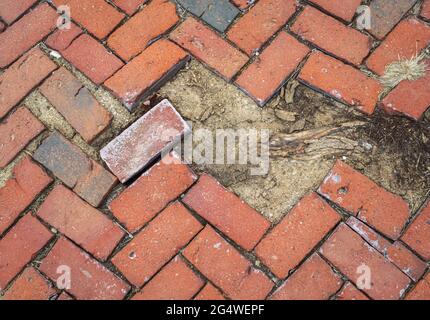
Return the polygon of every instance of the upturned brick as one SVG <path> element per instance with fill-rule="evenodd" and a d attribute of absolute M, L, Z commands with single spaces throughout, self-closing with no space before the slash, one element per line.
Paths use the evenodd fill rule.
<path fill-rule="evenodd" d="M 361 0 L 311 0 L 311 2 L 315 4 L 331 14 L 336 16 L 350 23 L 356 12 L 361 2 Z"/>
<path fill-rule="evenodd" d="M 67 290 L 79 300 L 118 300 L 123 299 L 131 287 L 96 260 L 92 258 L 85 252 L 68 240 L 63 237 L 61 237 L 54 246 L 49 253 L 43 260 L 40 266 L 40 270 L 49 277 L 55 283 L 62 274 L 58 273 L 59 267 L 66 266 L 70 268 L 71 281 L 71 287 Z"/>
<path fill-rule="evenodd" d="M 369 298 L 363 293 L 359 290 L 350 282 L 346 282 L 341 291 L 337 294 L 335 299 L 338 300 L 369 300 Z"/>
<path fill-rule="evenodd" d="M 161 154 L 165 154 L 169 152 L 182 136 L 190 132 L 190 128 L 166 98 L 140 118 L 115 139 L 113 140 L 100 151 L 100 155 L 110 169 L 118 178 L 123 183 L 127 181 L 138 173 Z"/>
<path fill-rule="evenodd" d="M 29 156 L 25 156 L 13 169 L 11 178 L 7 180 L 4 186 L 0 190 L 0 233 L 1 235 L 32 202 L 40 192 L 42 192 L 53 180 L 45 173 L 43 169 L 30 160 Z"/>
<path fill-rule="evenodd" d="M 179 69 L 182 68 L 189 59 L 189 55 L 183 50 L 172 42 L 164 39 L 161 39 L 151 45 L 105 82 L 106 87 L 112 91 L 123 103 L 129 110 L 134 109 L 139 103 L 157 90 L 167 81 L 176 74 Z"/>
<path fill-rule="evenodd" d="M 400 22 L 395 28 L 385 39 L 381 44 L 369 57 L 366 61 L 366 65 L 373 71 L 379 75 L 383 75 L 386 69 L 391 63 L 406 59 L 410 59 L 418 54 L 430 44 L 430 27 L 414 18 L 410 18 Z"/>
<path fill-rule="evenodd" d="M 124 11 L 129 15 L 131 15 L 135 12 L 137 11 L 140 6 L 148 1 L 149 0 L 113 0 L 113 3 Z"/>
<path fill-rule="evenodd" d="M 207 225 L 187 247 L 182 254 L 206 277 L 211 281 L 232 299 L 243 300 L 260 300 L 266 297 L 274 285 L 269 278 L 260 271 L 252 267 L 251 263 L 247 260 L 233 247 L 228 243 L 208 225 Z"/>
<path fill-rule="evenodd" d="M 31 50 L 12 65 L 2 74 L 0 76 L 0 118 L 4 117 L 8 112 L 22 100 L 24 99 L 27 94 L 47 77 L 53 71 L 57 68 L 56 64 L 51 61 L 39 48 L 36 48 Z"/>
<path fill-rule="evenodd" d="M 156 164 L 131 185 L 128 189 L 123 192 L 115 199 L 111 203 L 109 207 L 115 217 L 125 225 L 127 229 L 132 232 L 136 231 L 149 221 L 172 201 L 177 198 L 191 186 L 197 178 L 187 165 L 178 162 L 178 158 L 173 155 L 169 155 Z"/>
<path fill-rule="evenodd" d="M 320 52 L 313 52 L 299 74 L 299 79 L 309 85 L 325 92 L 334 98 L 350 105 L 367 114 L 371 114 L 374 112 L 382 87 L 377 80 L 369 77 L 365 74 L 349 65 L 345 64 L 340 61 Z"/>
<path fill-rule="evenodd" d="M 84 85 L 71 73 L 63 67 L 54 72 L 42 85 L 39 90 L 83 138 L 86 142 L 91 143 L 110 123 L 112 116 L 107 110 L 103 108 Z"/>
<path fill-rule="evenodd" d="M 247 250 L 252 250 L 258 242 L 263 236 L 270 226 L 270 222 L 259 213 L 244 202 L 233 193 L 224 188 L 221 184 L 212 177 L 206 174 L 201 176 L 199 180 L 186 195 L 183 200 L 187 205 L 238 244 Z"/>
<path fill-rule="evenodd" d="M 269 234 L 260 242 L 256 248 L 256 253 L 266 266 L 267 265 L 278 278 L 285 278 L 312 250 L 340 220 L 340 215 L 336 212 L 324 201 L 316 193 L 311 193 L 303 198 Z"/>
<path fill-rule="evenodd" d="M 430 273 L 429 273 L 420 281 L 419 281 L 417 285 L 410 291 L 406 297 L 406 300 L 426 300 L 426 301 L 430 300 Z"/>
<path fill-rule="evenodd" d="M 202 290 L 198 293 L 194 299 L 195 300 L 203 300 L 207 301 L 212 300 L 225 300 L 225 299 L 221 292 L 215 287 L 210 283 L 207 283 Z"/>
<path fill-rule="evenodd" d="M 57 15 L 56 11 L 47 4 L 43 3 L 24 16 L 18 21 L 7 28 L 4 32 L 0 33 L 0 68 L 6 67 L 41 40 L 56 28 Z"/>
<path fill-rule="evenodd" d="M 369 53 L 371 46 L 371 38 L 351 27 L 346 26 L 342 23 L 335 19 L 308 5 L 297 19 L 291 28 L 292 31 L 302 38 L 313 43 L 320 48 L 356 65 L 360 65 L 363 60 Z"/>
<path fill-rule="evenodd" d="M 149 282 L 144 286 L 142 290 L 133 297 L 133 300 L 189 300 L 201 289 L 204 284 L 203 280 L 198 277 L 186 264 L 178 255 L 170 262 Z"/>
<path fill-rule="evenodd" d="M 179 20 L 176 10 L 175 4 L 165 0 L 154 0 L 141 11 L 134 16 L 109 36 L 107 44 L 111 48 L 123 59 L 127 61 L 129 60 L 144 50 L 151 42 L 153 40 L 166 32 L 174 26 Z"/>
<path fill-rule="evenodd" d="M 58 29 L 54 32 L 46 39 L 45 44 L 51 48 L 60 52 L 61 52 L 67 49 L 73 41 L 83 33 L 82 29 L 72 22 L 70 29 Z"/>
<path fill-rule="evenodd" d="M 86 34 L 82 34 L 72 42 L 68 48 L 62 52 L 65 59 L 66 59 L 97 85 L 101 84 L 123 66 L 123 62 L 113 54 L 107 51 L 105 47 L 90 36 Z"/>
<path fill-rule="evenodd" d="M 129 243 L 116 255 L 111 259 L 115 265 L 126 277 L 130 282 L 139 287 L 146 283 L 166 263 L 177 254 L 179 250 L 183 247 L 202 229 L 202 225 L 198 222 L 182 204 L 175 202 L 164 210 L 153 220 Z"/>
<path fill-rule="evenodd" d="M 287 279 L 283 285 L 271 296 L 270 300 L 327 300 L 341 288 L 343 282 L 340 277 L 332 271 L 331 267 L 317 254 L 315 253 L 301 265 L 299 269 Z"/>
<path fill-rule="evenodd" d="M 424 0 L 420 14 L 423 18 L 430 20 L 430 0 Z"/>
<path fill-rule="evenodd" d="M 32 140 L 40 133 L 44 130 L 44 126 L 26 107 L 20 107 L 0 124 L 0 169 L 5 167 L 9 162 L 13 160 L 18 153 Z"/>
<path fill-rule="evenodd" d="M 0 4 L 0 16 L 6 23 L 11 24 L 26 11 L 35 3 L 38 1 L 36 0 L 23 0 L 19 1 L 9 0 L 3 0 Z"/>
<path fill-rule="evenodd" d="M 292 0 L 264 0 L 259 2 L 253 7 L 236 23 L 231 27 L 227 34 L 228 38 L 249 55 L 259 50 L 264 43 L 282 27 L 286 24 L 288 20 L 294 13 L 296 9 L 296 2 Z"/>
<path fill-rule="evenodd" d="M 31 261 L 35 256 L 48 242 L 52 238 L 52 234 L 35 218 L 28 214 L 26 214 L 0 241 L 0 291 L 6 288 L 7 284 L 23 269 L 25 265 Z"/>
<path fill-rule="evenodd" d="M 236 82 L 239 87 L 248 94 L 262 107 L 268 101 L 287 79 L 309 52 L 309 48 L 299 42 L 293 37 L 289 35 L 285 32 L 281 32 L 278 36 L 246 70 L 241 73 Z M 288 55 L 284 54 L 288 51 Z"/>
<path fill-rule="evenodd" d="M 356 283 L 363 274 L 360 268 L 364 267 L 363 271 L 370 270 L 371 274 L 370 290 L 364 286 L 363 291 L 374 299 L 382 300 L 387 299 L 392 300 L 399 299 L 404 293 L 410 283 L 410 279 L 372 247 L 365 242 L 358 234 L 353 231 L 345 224 L 341 224 L 324 244 L 319 251 L 322 255 L 328 259 L 335 267 L 352 281 Z"/>
<path fill-rule="evenodd" d="M 229 80 L 245 65 L 248 60 L 247 56 L 235 48 L 207 27 L 193 18 L 189 17 L 176 29 L 170 34 L 170 38 L 178 44 L 187 50 L 198 59 L 202 61 L 221 76 L 228 80 Z"/>
<path fill-rule="evenodd" d="M 319 189 L 319 193 L 328 199 L 356 216 L 361 220 L 374 227 L 379 231 L 392 239 L 398 238 L 410 214 L 408 204 L 402 198 L 387 191 L 365 176 L 355 170 L 341 161 L 337 161 L 331 171 L 325 179 Z"/>
<path fill-rule="evenodd" d="M 106 216 L 82 200 L 74 193 L 62 185 L 57 185 L 51 192 L 38 210 L 37 215 L 50 225 L 101 260 L 106 260 L 110 254 L 124 235 L 122 229 Z"/>

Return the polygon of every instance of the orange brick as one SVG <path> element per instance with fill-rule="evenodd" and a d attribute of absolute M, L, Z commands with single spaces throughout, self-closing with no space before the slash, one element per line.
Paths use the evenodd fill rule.
<path fill-rule="evenodd" d="M 194 299 L 195 300 L 206 300 L 204 301 L 213 300 L 225 300 L 225 299 L 221 292 L 215 287 L 211 284 L 207 283 L 204 288 L 200 291 Z"/>
<path fill-rule="evenodd" d="M 401 239 L 403 241 L 415 251 L 423 257 L 427 262 L 430 261 L 430 202 L 426 206 L 408 227 Z"/>
<path fill-rule="evenodd" d="M 153 1 L 141 11 L 135 15 L 123 25 L 110 35 L 108 39 L 108 46 L 114 50 L 119 56 L 125 60 L 129 60 L 141 52 L 150 44 L 152 40 L 171 29 L 180 19 L 176 13 L 176 8 L 175 4 L 164 0 L 156 0 Z"/>
<path fill-rule="evenodd" d="M 199 60 L 201 60 L 220 75 L 226 79 L 229 80 L 243 67 L 248 60 L 247 56 L 236 49 L 210 29 L 193 18 L 187 18 L 179 27 L 170 34 L 170 38 L 188 51 Z"/>
<path fill-rule="evenodd" d="M 149 0 L 113 0 L 113 3 L 123 10 L 129 15 L 131 15 L 135 12 L 136 12 L 140 5 L 141 5 L 147 2 Z"/>
<path fill-rule="evenodd" d="M 76 24 L 72 23 L 70 29 L 61 29 L 63 30 L 58 29 L 54 32 L 46 39 L 45 44 L 51 48 L 57 50 L 61 52 L 67 49 L 73 41 L 83 33 L 82 29 L 80 29 Z"/>
<path fill-rule="evenodd" d="M 250 55 L 254 52 L 259 50 L 264 43 L 283 26 L 287 23 L 288 19 L 293 15 L 296 9 L 296 2 L 293 0 L 263 0 L 259 2 L 235 24 L 231 28 L 227 34 L 228 38 L 243 50 Z"/>
<path fill-rule="evenodd" d="M 0 16 L 6 23 L 10 24 L 14 21 L 33 5 L 33 4 L 37 2 L 37 0 L 22 0 L 18 1 L 10 0 L 2 0 L 0 3 Z"/>
<path fill-rule="evenodd" d="M 354 16 L 356 12 L 358 7 L 361 3 L 361 0 L 312 0 L 310 1 L 332 14 L 348 22 L 350 22 Z"/>
<path fill-rule="evenodd" d="M 202 175 L 197 183 L 187 194 L 183 200 L 187 205 L 241 246 L 247 250 L 252 250 L 270 226 L 270 222 L 259 213 L 245 203 L 234 194 L 223 187 L 212 177 L 208 175 Z"/>
<path fill-rule="evenodd" d="M 262 54 L 240 75 L 236 81 L 237 85 L 248 94 L 261 106 L 265 104 L 283 84 L 304 58 L 309 51 L 308 47 L 300 43 L 293 37 L 282 31 L 278 36 Z"/>
<path fill-rule="evenodd" d="M 185 263 L 181 258 L 177 256 L 166 266 L 149 282 L 144 286 L 142 290 L 133 297 L 133 300 L 189 300 L 199 291 L 204 284 L 203 280 L 198 277 Z"/>
<path fill-rule="evenodd" d="M 125 276 L 130 281 L 137 286 L 141 286 L 147 282 L 164 264 L 177 254 L 180 249 L 184 246 L 201 230 L 202 226 L 181 203 L 175 202 L 162 212 L 152 221 L 124 248 L 115 256 L 113 257 L 112 261 Z"/>
<path fill-rule="evenodd" d="M 418 282 L 418 283 L 409 293 L 406 297 L 406 300 L 430 300 L 430 273 L 428 273 L 422 280 Z"/>
<path fill-rule="evenodd" d="M 359 290 L 352 284 L 348 281 L 343 287 L 340 293 L 336 295 L 336 300 L 369 300 L 365 294 L 364 294 Z"/>
<path fill-rule="evenodd" d="M 376 80 L 369 77 L 360 71 L 320 52 L 314 52 L 306 62 L 299 75 L 299 79 L 310 85 L 323 91 L 336 99 L 353 106 L 359 110 L 367 114 L 371 114 L 374 112 L 379 95 L 382 90 L 381 86 Z"/>
<path fill-rule="evenodd" d="M 260 300 L 265 298 L 272 288 L 273 284 L 268 277 L 258 270 L 253 268 L 250 262 L 243 257 L 236 249 L 229 244 L 210 227 L 208 224 L 191 243 L 187 247 L 182 254 L 203 274 L 231 298 L 239 300 Z"/>

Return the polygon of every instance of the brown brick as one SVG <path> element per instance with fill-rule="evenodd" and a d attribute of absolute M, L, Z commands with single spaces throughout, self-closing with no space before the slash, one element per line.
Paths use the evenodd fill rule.
<path fill-rule="evenodd" d="M 161 154 L 169 151 L 181 137 L 191 131 L 188 125 L 177 112 L 168 100 L 163 100 L 129 127 L 123 133 L 113 140 L 100 151 L 101 157 L 121 182 L 125 182 L 142 170 L 152 161 Z"/>
<path fill-rule="evenodd" d="M 75 39 L 67 49 L 62 52 L 65 59 L 66 59 L 87 76 L 91 80 L 96 84 L 101 84 L 123 66 L 123 62 L 111 53 L 107 51 L 105 47 L 90 36 L 86 34 L 83 34 Z"/>
<path fill-rule="evenodd" d="M 423 3 L 420 15 L 425 18 L 429 20 L 430 20 L 430 0 L 424 0 L 424 3 Z"/>
<path fill-rule="evenodd" d="M 204 288 L 200 291 L 194 299 L 195 300 L 206 300 L 204 301 L 213 300 L 225 300 L 225 299 L 221 292 L 215 287 L 211 284 L 207 283 Z"/>
<path fill-rule="evenodd" d="M 296 9 L 296 2 L 292 0 L 264 0 L 259 2 L 235 24 L 232 27 L 227 34 L 229 39 L 250 55 L 257 50 L 274 34 L 283 26 L 287 23 L 288 19 L 293 15 Z"/>
<path fill-rule="evenodd" d="M 207 225 L 183 252 L 184 256 L 206 277 L 225 292 L 230 298 L 240 300 L 260 300 L 265 298 L 273 287 L 273 284 L 268 277 L 258 270 L 253 268 L 250 262 L 243 257 L 236 249 L 229 244 L 208 225 Z"/>
<path fill-rule="evenodd" d="M 1 299 L 6 300 L 48 300 L 57 293 L 52 287 L 48 281 L 38 272 L 32 267 L 27 267 L 24 271 L 15 281 L 5 294 Z"/>
<path fill-rule="evenodd" d="M 92 258 L 86 253 L 65 238 L 61 237 L 40 265 L 40 270 L 55 282 L 62 274 L 57 272 L 60 266 L 69 266 L 71 274 L 71 287 L 67 290 L 78 299 L 83 300 L 116 300 L 123 299 L 131 287 L 115 275 L 96 260 Z"/>
<path fill-rule="evenodd" d="M 2 0 L 0 3 L 0 16 L 6 23 L 10 24 L 13 22 L 19 17 L 35 3 L 38 1 L 36 0 L 22 0 L 18 1 L 10 0 Z"/>
<path fill-rule="evenodd" d="M 312 2 L 331 14 L 336 16 L 348 22 L 350 22 L 354 16 L 356 12 L 358 7 L 361 3 L 361 0 L 310 0 Z"/>
<path fill-rule="evenodd" d="M 48 184 L 52 182 L 52 180 L 41 168 L 31 161 L 27 155 L 13 168 L 12 177 L 6 181 L 4 187 L 0 188 L 0 234 L 2 234 L 15 220 L 24 209 L 28 207 L 38 194 L 45 189 Z"/>
<path fill-rule="evenodd" d="M 115 216 L 120 221 L 132 232 L 136 231 L 149 221 L 170 202 L 178 197 L 190 187 L 197 178 L 191 170 L 185 165 L 181 163 L 177 163 L 167 164 L 165 160 L 178 160 L 173 156 L 168 156 L 164 160 L 157 163 L 137 180 L 125 191 L 112 201 L 109 207 L 112 212 Z"/>
<path fill-rule="evenodd" d="M 353 106 L 359 110 L 367 114 L 371 114 L 374 112 L 379 95 L 382 90 L 381 86 L 376 80 L 369 77 L 360 71 L 320 52 L 314 52 L 306 62 L 299 75 L 300 80 L 327 93 L 338 100 Z"/>
<path fill-rule="evenodd" d="M 142 290 L 133 297 L 133 300 L 189 300 L 200 290 L 204 283 L 185 263 L 181 258 L 177 256 L 154 277 L 149 283 L 144 286 Z"/>
<path fill-rule="evenodd" d="M 58 16 L 55 10 L 51 8 L 48 4 L 43 3 L 8 28 L 2 33 L 0 33 L 0 68 L 6 67 L 13 62 L 20 56 L 41 40 L 56 28 L 56 21 Z"/>
<path fill-rule="evenodd" d="M 46 222 L 58 230 L 66 236 L 101 260 L 106 260 L 110 254 L 124 235 L 124 231 L 106 216 L 83 201 L 75 194 L 62 185 L 58 185 L 53 189 L 39 209 L 37 214 Z"/>
<path fill-rule="evenodd" d="M 129 281 L 137 286 L 141 286 L 147 282 L 168 261 L 177 254 L 179 250 L 183 247 L 202 229 L 202 225 L 198 222 L 182 204 L 176 202 L 169 206 L 152 221 L 124 248 L 115 256 L 113 257 L 112 261 L 125 276 Z"/>
<path fill-rule="evenodd" d="M 149 0 L 113 0 L 113 3 L 123 10 L 129 15 L 131 15 L 135 12 L 136 12 L 140 5 L 141 5 L 147 2 Z"/>
<path fill-rule="evenodd" d="M 226 79 L 229 80 L 243 67 L 248 60 L 248 57 L 232 46 L 226 41 L 217 35 L 216 33 L 193 18 L 187 18 L 177 29 L 170 34 L 170 38 L 188 51 L 199 60 L 201 60 L 220 75 Z"/>
<path fill-rule="evenodd" d="M 396 27 L 386 38 L 376 50 L 369 57 L 366 62 L 367 66 L 373 71 L 379 75 L 383 75 L 388 65 L 401 59 L 409 59 L 420 53 L 430 42 L 430 27 L 416 19 L 410 18 L 399 23 Z"/>
<path fill-rule="evenodd" d="M 351 213 L 358 216 L 357 217 L 392 239 L 397 239 L 409 216 L 409 206 L 401 197 L 388 192 L 368 178 L 339 160 L 325 179 L 318 192 L 325 197 Z"/>
<path fill-rule="evenodd" d="M 47 243 L 51 239 L 52 235 L 37 219 L 28 214 L 27 213 L 0 241 L 0 291 L 4 289 L 7 285 L 24 267 L 31 260 L 35 257 L 36 253 L 40 251 Z"/>
<path fill-rule="evenodd" d="M 355 284 L 363 274 L 359 272 L 359 267 L 364 265 L 370 269 L 371 285 L 370 289 L 362 288 L 368 295 L 374 299 L 399 299 L 404 293 L 410 282 L 409 278 L 369 245 L 357 234 L 353 231 L 345 224 L 341 224 L 327 241 L 323 245 L 320 250 L 320 253 L 325 256 L 328 260 Z"/>
<path fill-rule="evenodd" d="M 125 66 L 112 77 L 105 82 L 106 87 L 110 89 L 123 103 L 130 111 L 137 106 L 139 102 L 147 97 L 157 90 L 177 72 L 189 59 L 188 54 L 179 47 L 170 41 L 161 39 L 150 46 Z"/>
<path fill-rule="evenodd" d="M 302 38 L 313 43 L 320 48 L 354 64 L 359 65 L 368 54 L 371 47 L 371 38 L 352 28 L 347 26 L 335 19 L 325 14 L 314 8 L 307 6 L 297 19 L 291 29 L 291 30 Z"/>
<path fill-rule="evenodd" d="M 298 265 L 340 220 L 340 215 L 337 213 L 315 193 L 311 193 L 303 198 L 286 216 L 259 244 L 256 248 L 256 253 L 278 278 L 285 278 L 289 273 L 293 269 Z"/>
<path fill-rule="evenodd" d="M 7 113 L 23 99 L 35 87 L 53 71 L 58 67 L 39 49 L 35 48 L 30 51 L 11 66 L 2 74 L 0 76 L 0 118 L 4 117 Z"/>
<path fill-rule="evenodd" d="M 328 264 L 317 254 L 313 254 L 294 274 L 290 276 L 280 288 L 271 296 L 270 300 L 327 300 L 338 291 L 342 284 L 341 278 L 333 272 Z"/>
<path fill-rule="evenodd" d="M 21 107 L 13 113 L 2 123 L 0 123 L 0 168 L 4 168 L 9 162 L 13 160 L 18 153 L 32 140 L 41 132 L 45 129 L 43 125 L 26 107 Z"/>
<path fill-rule="evenodd" d="M 82 29 L 81 29 L 75 24 L 71 22 L 71 28 L 62 30 L 58 29 L 47 38 L 45 42 L 47 45 L 53 49 L 61 52 L 67 49 L 73 41 L 83 33 Z"/>
<path fill-rule="evenodd" d="M 336 299 L 337 300 L 369 300 L 365 294 L 364 294 L 359 290 L 352 284 L 348 281 L 343 287 L 341 291 L 337 294 Z"/>
<path fill-rule="evenodd" d="M 270 222 L 259 213 L 245 203 L 233 193 L 229 191 L 222 186 L 212 177 L 206 174 L 201 176 L 197 184 L 188 192 L 183 201 L 205 219 L 224 233 L 238 244 L 247 250 L 252 250 L 270 226 Z"/>
<path fill-rule="evenodd" d="M 54 72 L 52 76 L 46 80 L 40 88 L 41 92 L 83 138 L 86 142 L 91 143 L 110 123 L 112 116 L 108 111 L 101 106 L 86 87 L 71 73 L 63 67 Z"/>
<path fill-rule="evenodd" d="M 176 8 L 175 4 L 164 0 L 154 0 L 140 12 L 135 15 L 111 35 L 108 40 L 108 46 L 114 50 L 119 56 L 125 60 L 129 60 L 141 52 L 150 44 L 152 40 L 171 29 L 180 19 L 176 13 Z"/>
<path fill-rule="evenodd" d="M 428 273 L 415 287 L 406 297 L 406 300 L 430 300 L 430 273 Z"/>
<path fill-rule="evenodd" d="M 237 85 L 254 99 L 261 106 L 265 104 L 275 93 L 297 67 L 309 51 L 309 48 L 299 42 L 293 37 L 289 35 L 285 32 L 281 32 L 278 36 L 262 54 L 240 75 L 236 81 Z"/>

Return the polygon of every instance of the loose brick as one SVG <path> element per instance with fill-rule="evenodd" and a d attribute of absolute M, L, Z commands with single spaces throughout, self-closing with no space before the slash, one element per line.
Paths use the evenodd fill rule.
<path fill-rule="evenodd" d="M 45 278 L 38 272 L 33 268 L 29 267 L 19 276 L 1 299 L 6 300 L 48 300 L 57 293 L 56 292 Z"/>
<path fill-rule="evenodd" d="M 16 219 L 23 210 L 28 207 L 38 194 L 46 188 L 52 181 L 52 180 L 41 168 L 31 161 L 27 155 L 13 168 L 12 177 L 6 181 L 4 187 L 0 188 L 0 234 L 2 234 Z"/>
<path fill-rule="evenodd" d="M 235 24 L 234 24 L 227 34 L 229 39 L 232 41 L 243 50 L 250 55 L 254 52 L 259 50 L 264 43 L 283 26 L 287 23 L 288 19 L 293 15 L 296 9 L 296 2 L 292 0 L 264 0 L 259 2 Z"/>
<path fill-rule="evenodd" d="M 256 248 L 256 253 L 261 259 L 265 265 L 267 265 L 278 278 L 285 278 L 291 270 L 295 268 L 340 220 L 340 215 L 337 213 L 315 193 L 311 193 L 303 198 L 291 211 L 259 244 Z"/>
<path fill-rule="evenodd" d="M 207 301 L 212 300 L 225 300 L 225 299 L 221 292 L 215 287 L 212 284 L 208 283 L 205 286 L 198 294 L 194 299 L 195 300 L 203 300 Z"/>
<path fill-rule="evenodd" d="M 426 275 L 406 297 L 406 300 L 430 300 L 430 273 Z"/>
<path fill-rule="evenodd" d="M 247 56 L 232 46 L 226 41 L 220 37 L 214 32 L 193 18 L 187 18 L 181 25 L 170 34 L 170 38 L 188 51 L 194 56 L 208 65 L 212 69 L 216 71 L 220 75 L 226 79 L 229 80 L 243 67 L 248 60 Z"/>
<path fill-rule="evenodd" d="M 350 27 L 346 26 L 337 20 L 325 14 L 314 8 L 307 6 L 297 19 L 291 29 L 291 30 L 302 38 L 311 42 L 318 46 L 318 47 L 354 64 L 359 65 L 368 54 L 371 47 L 371 38 Z"/>
<path fill-rule="evenodd" d="M 51 8 L 48 4 L 45 3 L 40 5 L 8 28 L 7 30 L 0 34 L 0 68 L 6 67 L 13 62 L 20 56 L 40 41 L 52 31 L 56 28 L 56 21 L 58 16 L 55 10 Z"/>
<path fill-rule="evenodd" d="M 317 254 L 313 254 L 294 274 L 290 276 L 280 288 L 271 296 L 270 300 L 327 300 L 338 291 L 342 284 L 340 277 L 333 272 L 328 264 Z"/>
<path fill-rule="evenodd" d="M 425 75 L 419 79 L 414 81 L 404 80 L 382 100 L 382 106 L 388 113 L 395 114 L 403 114 L 415 120 L 420 120 L 430 105 L 430 90 L 428 90 L 430 79 L 430 60 L 426 60 L 427 68 Z"/>
<path fill-rule="evenodd" d="M 391 33 L 386 38 L 382 43 L 369 57 L 366 62 L 367 66 L 373 71 L 379 75 L 383 75 L 387 66 L 392 63 L 400 60 L 412 58 L 421 52 L 430 42 L 430 27 L 416 19 L 411 18 L 406 20 L 401 21 Z"/>
<path fill-rule="evenodd" d="M 355 170 L 341 161 L 337 161 L 319 189 L 319 193 L 336 204 L 355 215 L 365 222 L 392 239 L 397 239 L 409 216 L 409 206 L 401 197 L 390 193 L 365 176 Z"/>
<path fill-rule="evenodd" d="M 35 48 L 30 51 L 11 66 L 2 74 L 0 76 L 0 118 L 4 117 L 11 109 L 15 106 L 35 87 L 42 81 L 53 71 L 58 67 L 39 49 Z"/>
<path fill-rule="evenodd" d="M 101 106 L 86 87 L 66 69 L 63 67 L 54 72 L 52 76 L 46 80 L 40 88 L 40 91 L 76 130 L 83 138 L 86 142 L 91 143 L 110 123 L 112 116 L 108 111 Z"/>
<path fill-rule="evenodd" d="M 161 154 L 166 154 L 176 143 L 182 136 L 190 132 L 190 129 L 188 125 L 177 112 L 166 98 L 153 108 L 129 127 L 123 133 L 113 140 L 100 151 L 101 158 L 105 161 L 108 166 L 121 182 L 125 182 L 142 170 L 152 161 Z"/>
<path fill-rule="evenodd" d="M 415 251 L 423 257 L 426 261 L 430 261 L 430 202 L 420 213 L 410 225 L 404 234 L 401 239 L 409 246 Z"/>
<path fill-rule="evenodd" d="M 429 20 L 430 20 L 430 0 L 424 0 L 424 3 L 423 3 L 420 15 L 425 18 Z"/>
<path fill-rule="evenodd" d="M 39 209 L 37 215 L 53 227 L 98 258 L 105 260 L 113 250 L 124 235 L 124 232 L 111 220 L 106 216 L 83 201 L 75 194 L 62 185 L 58 185 L 53 189 Z"/>
<path fill-rule="evenodd" d="M 384 38 L 397 24 L 402 18 L 412 7 L 416 2 L 416 0 L 399 0 L 395 1 L 387 0 L 374 0 L 369 4 L 371 15 L 371 29 L 368 30 L 371 34 L 380 39 Z"/>
<path fill-rule="evenodd" d="M 236 249 L 229 244 L 209 226 L 206 226 L 192 242 L 187 247 L 182 254 L 203 274 L 231 298 L 239 300 L 260 300 L 265 298 L 272 288 L 273 284 L 268 277 L 258 270 L 253 268 L 250 262 L 243 257 Z"/>
<path fill-rule="evenodd" d="M 52 235 L 37 219 L 28 214 L 27 213 L 0 241 L 0 291 L 4 289 L 7 285 L 24 267 L 47 243 L 51 239 Z"/>
<path fill-rule="evenodd" d="M 382 90 L 382 86 L 376 80 L 369 77 L 360 71 L 320 52 L 314 52 L 306 62 L 299 75 L 299 79 L 310 85 L 319 89 L 339 100 L 350 105 L 367 114 L 371 114 L 374 112 L 379 95 Z"/>
<path fill-rule="evenodd" d="M 358 8 L 361 3 L 361 0 L 312 0 L 310 1 L 332 14 L 350 23 Z"/>
<path fill-rule="evenodd" d="M 176 12 L 176 8 L 175 4 L 164 0 L 155 0 L 134 16 L 112 34 L 108 39 L 108 46 L 114 50 L 119 56 L 125 60 L 129 60 L 144 50 L 151 42 L 151 41 L 167 31 L 171 28 L 180 20 Z"/>
<path fill-rule="evenodd" d="M 370 271 L 371 281 L 371 288 L 362 290 L 367 293 L 371 298 L 380 300 L 385 299 L 399 299 L 404 293 L 410 282 L 409 278 L 369 245 L 357 234 L 344 224 L 341 224 L 327 241 L 323 245 L 319 252 L 326 257 L 329 261 L 354 283 L 364 274 L 359 272 L 359 267 L 364 265 L 368 267 Z"/>
<path fill-rule="evenodd" d="M 352 284 L 349 282 L 347 282 L 342 289 L 340 293 L 336 296 L 336 300 L 369 300 L 365 294 L 364 294 L 359 290 Z"/>
<path fill-rule="evenodd" d="M 139 7 L 143 4 L 147 2 L 147 0 L 113 0 L 113 3 L 123 10 L 129 15 L 131 15 L 138 10 Z"/>
<path fill-rule="evenodd" d="M 116 300 L 123 299 L 130 289 L 129 285 L 115 275 L 96 260 L 92 258 L 86 253 L 69 241 L 62 237 L 57 242 L 43 261 L 40 266 L 40 270 L 55 282 L 62 274 L 57 272 L 60 266 L 69 266 L 71 274 L 71 287 L 68 291 L 80 300 Z"/>
<path fill-rule="evenodd" d="M 36 0 L 22 0 L 18 1 L 10 0 L 2 0 L 0 3 L 0 16 L 6 23 L 10 24 L 13 22 L 27 10 L 35 3 L 38 1 Z"/>
<path fill-rule="evenodd" d="M 101 40 L 106 37 L 125 16 L 103 0 L 52 0 L 55 6 L 67 5 L 70 8 L 72 19 L 81 25 L 91 33 Z"/>
<path fill-rule="evenodd" d="M 170 202 L 177 198 L 191 186 L 197 178 L 191 170 L 185 165 L 181 163 L 177 163 L 178 159 L 172 155 L 168 155 L 145 173 L 125 191 L 112 201 L 109 207 L 115 216 L 120 221 L 132 232 L 136 231 L 149 221 Z M 168 165 L 168 161 L 173 162 Z"/>
<path fill-rule="evenodd" d="M 188 192 L 183 201 L 205 219 L 219 229 L 238 244 L 247 250 L 252 250 L 270 226 L 270 222 L 263 217 L 262 215 L 245 203 L 234 194 L 223 187 L 212 177 L 206 174 L 201 176 L 197 184 Z"/>
<path fill-rule="evenodd" d="M 110 89 L 123 103 L 130 111 L 138 105 L 140 101 L 146 98 L 160 88 L 166 82 L 175 75 L 178 70 L 183 67 L 189 59 L 189 55 L 179 47 L 170 41 L 163 39 L 156 42 L 150 46 L 125 66 L 112 77 L 105 82 L 106 87 Z"/>
<path fill-rule="evenodd" d="M 261 106 L 267 102 L 286 80 L 304 58 L 309 51 L 308 47 L 300 43 L 293 37 L 282 31 L 279 35 L 271 44 L 236 80 L 236 84 L 240 87 L 255 100 Z"/>
<path fill-rule="evenodd" d="M 199 291 L 204 284 L 203 280 L 198 277 L 185 263 L 181 258 L 177 256 L 152 279 L 148 284 L 144 286 L 142 290 L 133 297 L 133 300 L 189 300 Z"/>
<path fill-rule="evenodd" d="M 26 107 L 20 107 L 2 123 L 0 123 L 0 168 L 4 168 L 9 162 L 13 160 L 18 153 L 32 140 L 41 132 L 45 129 L 43 125 Z"/>
<path fill-rule="evenodd" d="M 83 34 L 75 39 L 67 49 L 62 52 L 65 59 L 66 59 L 82 72 L 96 84 L 101 84 L 123 66 L 123 62 L 111 53 L 107 51 L 105 47 L 90 36 L 86 34 Z"/>
<path fill-rule="evenodd" d="M 202 225 L 198 222 L 182 204 L 175 202 L 164 210 L 111 260 L 127 278 L 130 281 L 137 286 L 141 286 L 147 282 L 163 265 L 177 254 L 179 250 L 183 247 L 202 229 Z"/>
<path fill-rule="evenodd" d="M 67 49 L 73 41 L 83 33 L 82 29 L 80 29 L 76 24 L 72 23 L 70 29 L 58 29 L 47 38 L 45 42 L 47 45 L 53 49 L 61 52 Z"/>

